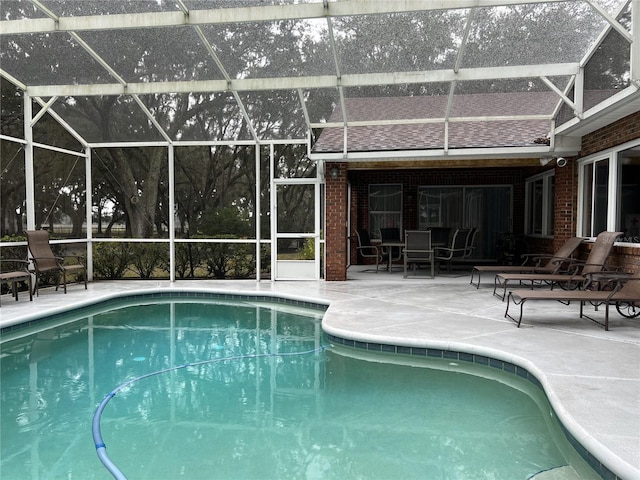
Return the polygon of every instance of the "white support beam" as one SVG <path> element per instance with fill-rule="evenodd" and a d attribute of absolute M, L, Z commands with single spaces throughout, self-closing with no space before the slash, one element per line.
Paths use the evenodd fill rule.
<path fill-rule="evenodd" d="M 632 40 L 632 34 L 613 17 L 601 6 L 596 2 L 592 0 L 586 0 L 586 2 L 604 18 L 609 24 L 613 28 L 619 33 L 628 41 L 631 42 Z"/>
<path fill-rule="evenodd" d="M 165 140 L 167 143 L 171 144 L 172 140 L 167 133 L 159 123 L 153 115 L 139 97 L 138 95 L 132 95 L 135 101 L 151 123 L 153 124 L 156 129 Z"/>
<path fill-rule="evenodd" d="M 297 77 L 246 78 L 242 79 L 187 81 L 129 83 L 126 87 L 119 84 L 50 85 L 30 86 L 27 89 L 31 95 L 43 97 L 60 96 L 75 96 L 118 95 L 135 94 L 140 95 L 170 93 L 279 90 L 285 89 L 292 90 L 299 89 L 349 87 L 385 85 L 393 85 L 433 83 L 459 81 L 472 81 L 494 79 L 536 78 L 542 76 L 569 76 L 579 74 L 579 63 L 512 66 L 462 69 L 457 72 L 449 70 L 356 74 L 344 74 L 339 77 L 328 75 Z"/>
<path fill-rule="evenodd" d="M 92 209 L 93 205 L 92 198 L 93 193 L 92 180 L 92 152 L 91 148 L 87 148 L 85 152 L 85 214 L 87 229 L 86 259 L 87 263 L 87 276 L 89 281 L 93 281 L 93 227 L 93 214 Z"/>
<path fill-rule="evenodd" d="M 50 98 L 48 102 L 45 103 L 37 114 L 32 118 L 31 123 L 32 128 L 38 121 L 49 109 L 57 99 L 59 97 L 55 96 L 51 98 Z"/>
<path fill-rule="evenodd" d="M 25 19 L 0 22 L 0 34 L 18 34 L 63 31 L 109 30 L 139 28 L 148 28 L 187 25 L 222 24 L 245 22 L 266 22 L 280 20 L 287 20 L 364 15 L 401 13 L 450 9 L 465 9 L 469 8 L 517 5 L 521 4 L 523 0 L 424 0 L 374 1 L 347 0 L 338 2 L 328 2 L 326 8 L 323 3 L 313 3 L 227 8 L 188 11 L 188 16 L 180 9 L 174 11 L 68 17 L 36 19 Z M 564 2 L 568 0 L 527 0 L 527 3 L 553 3 Z"/>
<path fill-rule="evenodd" d="M 29 94 L 25 92 L 23 95 L 24 135 L 26 143 L 24 148 L 25 174 L 25 198 L 26 208 L 27 230 L 34 230 L 36 225 L 35 210 L 35 176 L 33 150 L 33 131 L 31 126 L 32 114 L 32 100 Z"/>
<path fill-rule="evenodd" d="M 640 89 L 640 0 L 632 0 L 632 25 L 634 26 L 633 31 L 633 41 L 631 45 L 631 57 L 630 61 L 631 67 L 630 69 L 631 81 Z"/>
<path fill-rule="evenodd" d="M 546 77 L 540 77 L 543 82 L 553 91 L 568 105 L 575 111 L 576 107 L 573 101 L 567 97 L 564 92 L 563 92 L 554 84 Z"/>
<path fill-rule="evenodd" d="M 554 117 L 550 114 L 547 115 L 522 115 L 486 116 L 460 117 L 411 118 L 405 119 L 371 120 L 340 122 L 310 123 L 312 128 L 340 128 L 345 126 L 352 127 L 375 126 L 398 125 L 435 124 L 441 124 L 445 122 L 453 123 L 472 122 L 487 122 L 510 121 L 523 121 L 550 120 Z"/>
<path fill-rule="evenodd" d="M 56 113 L 53 109 L 49 109 L 48 113 L 71 135 L 82 145 L 85 147 L 87 146 L 86 140 L 74 129 Z M 43 107 L 45 104 L 44 100 L 38 97 L 35 97 L 34 100 Z"/>

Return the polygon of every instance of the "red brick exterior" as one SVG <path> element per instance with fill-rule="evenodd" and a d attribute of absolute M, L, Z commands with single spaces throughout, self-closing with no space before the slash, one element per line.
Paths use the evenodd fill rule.
<path fill-rule="evenodd" d="M 354 233 L 347 231 L 350 216 L 351 228 L 368 228 L 368 188 L 371 183 L 397 183 L 403 185 L 403 228 L 410 229 L 417 227 L 417 186 L 436 185 L 491 185 L 504 184 L 513 185 L 513 233 L 524 233 L 524 179 L 542 171 L 539 167 L 519 168 L 515 167 L 495 168 L 482 167 L 468 168 L 401 169 L 373 170 L 347 169 L 347 163 L 327 163 L 326 174 L 326 280 L 346 280 L 347 263 L 358 263 L 354 240 L 350 242 L 351 248 L 347 251 L 348 240 Z M 576 235 L 578 175 L 576 159 L 640 138 L 640 111 L 583 137 L 580 155 L 569 160 L 565 167 L 555 167 L 555 198 L 554 239 L 527 238 L 527 247 L 532 251 L 553 252 L 569 238 Z M 628 247 L 615 247 L 611 261 L 622 266 L 623 270 L 634 272 L 640 269 L 640 249 Z M 332 179 L 330 173 L 333 168 L 339 169 L 338 179 Z M 347 197 L 351 185 L 351 212 L 347 212 L 348 204 Z M 586 245 L 579 254 L 584 257 L 589 250 Z"/>
<path fill-rule="evenodd" d="M 325 279 L 329 281 L 343 281 L 347 279 L 347 225 L 348 219 L 347 214 L 348 204 L 347 200 L 348 188 L 346 163 L 326 163 L 325 208 L 326 228 L 325 235 L 325 250 L 326 254 Z M 333 179 L 331 173 L 335 168 L 339 172 L 337 178 Z"/>
<path fill-rule="evenodd" d="M 640 111 L 626 117 L 583 137 L 582 140 L 582 147 L 579 158 L 587 156 L 609 148 L 611 148 L 640 138 Z M 627 272 L 634 273 L 640 270 L 640 248 L 626 247 L 615 247 L 610 258 L 612 263 L 619 266 Z M 575 177 L 575 185 L 577 185 L 577 171 Z M 574 203 L 577 203 L 577 196 L 574 196 Z"/>

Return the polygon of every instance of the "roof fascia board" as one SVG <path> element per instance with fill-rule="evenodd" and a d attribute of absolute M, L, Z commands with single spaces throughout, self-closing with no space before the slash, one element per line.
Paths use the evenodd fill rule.
<path fill-rule="evenodd" d="M 441 149 L 384 151 L 349 152 L 346 156 L 342 153 L 329 153 L 317 152 L 309 155 L 310 160 L 341 161 L 350 161 L 354 162 L 375 160 L 382 161 L 386 160 L 391 162 L 398 159 L 422 159 L 431 158 L 435 160 L 447 160 L 473 158 L 477 159 L 488 158 L 520 158 L 548 156 L 553 154 L 576 155 L 580 147 L 574 145 L 557 148 L 553 152 L 549 146 L 486 148 L 459 148 L 451 149 L 447 152 Z"/>
<path fill-rule="evenodd" d="M 632 85 L 601 102 L 590 109 L 585 111 L 581 118 L 574 118 L 568 121 L 556 128 L 556 135 L 583 135 L 590 132 L 588 126 L 591 122 L 599 120 L 604 115 L 610 114 L 613 111 L 622 108 L 625 112 L 621 114 L 621 118 L 633 112 L 624 110 L 624 107 L 629 105 L 634 99 L 634 97 L 638 97 L 640 92 L 640 88 L 633 84 Z"/>
<path fill-rule="evenodd" d="M 164 27 L 168 26 L 259 22 L 360 15 L 397 13 L 421 11 L 516 5 L 523 3 L 523 0 L 425 0 L 381 1 L 366 2 L 354 0 L 347 0 L 342 2 L 321 3 L 313 3 L 286 5 L 274 5 L 258 7 L 242 7 L 196 10 L 190 10 L 187 15 L 181 10 L 165 12 L 151 12 L 124 14 L 60 17 L 56 20 L 52 18 L 12 20 L 0 22 L 0 34 L 18 34 L 63 31 L 109 30 L 118 29 Z M 563 2 L 568 0 L 527 0 L 527 3 L 548 3 Z"/>
<path fill-rule="evenodd" d="M 30 86 L 26 89 L 34 96 L 77 96 L 112 95 L 205 92 L 277 90 L 287 89 L 292 90 L 299 89 L 349 87 L 354 86 L 391 85 L 496 79 L 531 78 L 529 77 L 575 75 L 579 73 L 579 63 L 562 63 L 560 64 L 532 65 L 461 69 L 457 74 L 452 70 L 359 74 L 346 74 L 338 78 L 332 75 L 292 77 L 251 78 L 227 80 L 180 81 L 168 82 L 138 82 L 125 85 L 113 84 L 50 85 Z"/>

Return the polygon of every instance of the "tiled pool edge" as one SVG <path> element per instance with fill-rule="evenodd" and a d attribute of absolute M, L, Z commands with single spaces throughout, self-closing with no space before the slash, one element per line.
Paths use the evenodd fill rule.
<path fill-rule="evenodd" d="M 311 301 L 281 294 L 274 294 L 267 292 L 258 293 L 186 290 L 163 290 L 159 291 L 145 291 L 130 293 L 118 293 L 71 307 L 64 307 L 51 312 L 28 316 L 6 326 L 0 327 L 0 336 L 34 326 L 43 321 L 51 321 L 70 314 L 82 314 L 82 312 L 101 307 L 107 307 L 111 304 L 115 305 L 125 301 L 164 299 L 177 297 L 184 298 L 220 300 L 250 301 L 267 302 L 325 311 L 329 304 L 318 301 Z"/>
<path fill-rule="evenodd" d="M 461 361 L 498 369 L 525 379 L 533 384 L 541 390 L 549 400 L 551 407 L 566 438 L 582 458 L 605 480 L 625 480 L 614 472 L 591 452 L 568 430 L 546 392 L 540 380 L 526 368 L 505 360 L 498 359 L 488 355 L 466 352 L 459 350 L 400 345 L 385 343 L 356 340 L 343 337 L 325 332 L 328 341 L 344 346 L 366 350 L 370 352 L 408 355 L 412 356 L 429 358 Z"/>

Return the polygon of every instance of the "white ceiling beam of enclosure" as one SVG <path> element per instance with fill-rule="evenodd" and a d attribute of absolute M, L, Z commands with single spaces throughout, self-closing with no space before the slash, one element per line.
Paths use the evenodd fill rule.
<path fill-rule="evenodd" d="M 290 5 L 275 5 L 256 7 L 242 7 L 187 11 L 155 12 L 69 17 L 15 20 L 0 22 L 0 34 L 18 34 L 63 31 L 105 30 L 137 28 L 146 28 L 170 26 L 258 22 L 363 15 L 401 13 L 436 10 L 452 10 L 479 7 L 508 6 L 512 5 L 546 3 L 561 3 L 569 0 L 415 0 L 363 2 L 356 0 L 347 0 L 338 2 L 311 3 Z M 37 0 L 32 1 L 41 9 L 46 10 Z"/>
<path fill-rule="evenodd" d="M 632 34 L 612 16 L 601 6 L 593 0 L 585 0 L 588 4 L 604 18 L 609 24 L 613 28 L 621 34 L 628 42 L 632 42 L 633 40 Z M 627 0 L 619 9 L 618 14 L 624 9 L 631 0 Z M 636 0 L 636 5 L 640 3 Z"/>
<path fill-rule="evenodd" d="M 224 80 L 178 81 L 152 82 L 135 82 L 124 85 L 116 84 L 90 84 L 40 85 L 26 86 L 31 95 L 45 97 L 56 96 L 90 96 L 135 94 L 140 95 L 170 93 L 247 91 L 307 89 L 385 85 L 394 85 L 499 79 L 529 78 L 534 77 L 570 76 L 579 74 L 579 63 L 562 63 L 550 64 L 461 69 L 457 72 L 450 70 L 399 72 L 385 73 L 345 74 L 338 77 L 329 75 L 294 77 L 251 78 Z"/>

